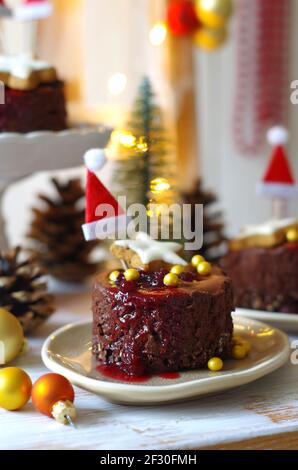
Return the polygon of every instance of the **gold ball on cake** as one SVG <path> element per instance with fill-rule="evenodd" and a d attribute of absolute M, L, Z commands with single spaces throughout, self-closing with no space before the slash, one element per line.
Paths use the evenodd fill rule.
<path fill-rule="evenodd" d="M 216 357 L 212 357 L 208 362 L 208 367 L 210 371 L 216 372 L 222 370 L 223 366 L 223 362 L 220 358 Z"/>
<path fill-rule="evenodd" d="M 114 283 L 118 278 L 120 274 L 120 272 L 118 271 L 114 271 L 112 272 L 111 272 L 109 276 L 109 280 Z"/>
<path fill-rule="evenodd" d="M 163 282 L 166 286 L 171 287 L 176 287 L 178 285 L 179 281 L 179 279 L 177 275 L 173 273 L 168 273 L 164 278 Z"/>
<path fill-rule="evenodd" d="M 200 255 L 195 255 L 194 257 L 193 255 L 191 262 L 192 266 L 196 267 L 201 263 L 205 261 L 204 257 Z"/>
<path fill-rule="evenodd" d="M 287 231 L 286 236 L 288 242 L 297 242 L 298 240 L 298 229 L 297 229 L 294 228 Z"/>
<path fill-rule="evenodd" d="M 180 265 L 176 265 L 171 268 L 171 273 L 178 275 L 179 275 L 185 271 L 184 267 Z"/>
<path fill-rule="evenodd" d="M 200 275 L 205 276 L 207 276 L 211 274 L 212 268 L 211 264 L 209 262 L 205 261 L 200 263 L 199 264 L 197 267 L 197 271 Z"/>
<path fill-rule="evenodd" d="M 6 364 L 13 360 L 19 354 L 21 350 L 23 345 L 24 337 L 23 329 L 20 323 L 17 318 L 6 309 L 0 308 L 0 365 Z"/>
<path fill-rule="evenodd" d="M 221 28 L 225 26 L 233 11 L 233 5 L 232 0 L 196 0 L 196 11 L 199 18 L 202 23 L 207 26 L 211 28 Z"/>
<path fill-rule="evenodd" d="M 140 278 L 140 274 L 138 270 L 131 268 L 132 269 L 128 269 L 124 272 L 124 276 L 126 280 L 127 281 L 135 281 L 139 279 Z"/>
<path fill-rule="evenodd" d="M 30 378 L 26 372 L 21 369 L 15 367 L 3 368 L 5 369 L 0 370 L 0 408 L 10 411 L 15 411 L 21 409 L 29 401 L 31 394 L 32 387 L 32 383 Z"/>

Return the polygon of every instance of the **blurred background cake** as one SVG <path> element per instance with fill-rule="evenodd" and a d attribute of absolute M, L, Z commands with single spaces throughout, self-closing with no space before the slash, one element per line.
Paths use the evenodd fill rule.
<path fill-rule="evenodd" d="M 266 223 L 245 228 L 238 237 L 230 242 L 230 249 L 225 261 L 225 268 L 233 282 L 236 306 L 261 310 L 291 313 L 298 313 L 298 219 L 282 219 L 280 220 L 273 220 Z"/>
<path fill-rule="evenodd" d="M 44 130 L 59 131 L 67 128 L 67 120 L 66 105 L 64 91 L 64 84 L 57 78 L 56 69 L 46 62 L 41 61 L 22 56 L 0 56 L 0 78 L 5 86 L 5 103 L 0 106 L 0 132 L 10 132 L 25 133 Z"/>

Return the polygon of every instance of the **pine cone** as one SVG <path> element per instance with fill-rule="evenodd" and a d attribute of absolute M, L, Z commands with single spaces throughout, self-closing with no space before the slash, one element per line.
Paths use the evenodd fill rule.
<path fill-rule="evenodd" d="M 214 210 L 212 206 L 217 200 L 216 195 L 210 191 L 206 191 L 202 188 L 202 184 L 201 180 L 198 180 L 191 191 L 187 193 L 183 193 L 182 196 L 184 204 L 190 204 L 192 207 L 192 220 L 191 218 L 192 225 L 191 230 L 195 231 L 195 204 L 203 204 L 204 207 L 203 232 L 204 239 L 203 246 L 200 252 L 206 259 L 213 262 L 217 262 L 225 252 L 227 239 L 224 233 L 224 225 L 222 213 L 220 210 Z M 190 256 L 196 253 L 189 253 Z"/>
<path fill-rule="evenodd" d="M 54 277 L 62 281 L 77 283 L 82 281 L 97 271 L 97 263 L 91 263 L 89 259 L 91 252 L 98 242 L 85 242 L 81 227 L 84 222 L 84 208 L 82 207 L 83 199 L 85 195 L 81 183 L 79 179 L 71 179 L 66 183 L 62 183 L 53 177 L 52 182 L 56 189 L 58 195 L 54 200 L 42 194 L 39 195 L 39 200 L 43 201 L 44 209 L 33 208 L 34 217 L 28 237 L 34 240 L 35 244 L 32 251 L 37 254 L 43 267 Z"/>
<path fill-rule="evenodd" d="M 40 279 L 44 274 L 38 265 L 35 258 L 31 257 L 24 260 L 20 260 L 21 249 L 18 247 L 7 252 L 0 252 L 0 306 L 7 309 L 17 317 L 21 323 L 25 333 L 30 332 L 49 317 L 54 312 L 53 303 L 53 297 L 47 293 L 47 284 Z"/>

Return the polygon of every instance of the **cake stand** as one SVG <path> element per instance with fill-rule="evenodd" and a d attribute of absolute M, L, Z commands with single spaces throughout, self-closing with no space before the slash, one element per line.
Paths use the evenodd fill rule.
<path fill-rule="evenodd" d="M 0 208 L 3 194 L 9 185 L 16 182 L 37 172 L 60 170 L 80 166 L 83 162 L 82 157 L 87 150 L 94 147 L 105 147 L 109 139 L 111 130 L 102 126 L 81 126 L 83 127 L 74 128 L 59 132 L 44 131 L 25 134 L 9 133 L 0 133 Z M 3 219 L 2 210 L 0 209 L 0 248 L 3 250 L 8 248 L 8 242 L 5 233 L 5 222 Z"/>

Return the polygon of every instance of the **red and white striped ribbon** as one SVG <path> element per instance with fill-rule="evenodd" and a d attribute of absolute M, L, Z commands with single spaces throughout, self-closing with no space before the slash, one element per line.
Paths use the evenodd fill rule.
<path fill-rule="evenodd" d="M 277 124 L 287 125 L 288 95 L 290 19 L 291 0 L 237 0 L 236 18 L 237 22 L 237 84 L 234 115 L 234 137 L 237 148 L 241 153 L 256 155 L 261 148 L 264 141 L 264 133 L 268 127 Z"/>

